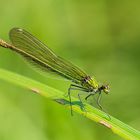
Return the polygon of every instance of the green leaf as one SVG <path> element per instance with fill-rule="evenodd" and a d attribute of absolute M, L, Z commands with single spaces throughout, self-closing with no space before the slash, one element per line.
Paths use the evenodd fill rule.
<path fill-rule="evenodd" d="M 74 111 L 96 122 L 105 126 L 111 130 L 118 135 L 125 139 L 130 140 L 139 140 L 140 138 L 140 132 L 137 130 L 136 130 L 128 125 L 111 116 L 110 115 L 111 119 L 108 118 L 107 114 L 98 109 L 95 108 L 86 103 L 84 103 L 84 107 L 86 111 L 83 111 L 83 108 L 77 98 L 72 98 L 72 102 L 73 106 L 72 105 L 73 111 Z M 49 98 L 62 105 L 67 108 L 70 108 L 69 103 L 69 98 L 64 95 L 66 94 L 58 90 L 48 86 L 41 83 L 28 78 L 15 73 L 10 72 L 6 70 L 0 69 L 0 79 L 5 81 L 10 82 L 28 90 L 30 90 L 34 93 L 41 95 L 47 98 Z M 51 106 L 50 107 L 51 109 Z"/>

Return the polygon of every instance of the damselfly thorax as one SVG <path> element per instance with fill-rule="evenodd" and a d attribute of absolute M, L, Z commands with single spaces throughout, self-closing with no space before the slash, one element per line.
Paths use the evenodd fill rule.
<path fill-rule="evenodd" d="M 94 92 L 92 91 L 96 92 L 97 91 L 99 86 L 95 79 L 94 80 L 89 76 L 87 76 L 83 78 L 81 82 L 82 87 L 87 88 L 88 91 L 89 89 L 89 92 Z"/>

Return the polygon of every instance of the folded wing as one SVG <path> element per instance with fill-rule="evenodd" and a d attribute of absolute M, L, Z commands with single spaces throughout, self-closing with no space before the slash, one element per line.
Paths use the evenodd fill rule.
<path fill-rule="evenodd" d="M 56 55 L 53 51 L 40 41 L 28 32 L 22 29 L 18 28 L 14 28 L 9 32 L 10 39 L 13 45 L 14 46 L 9 49 L 11 49 L 22 55 L 27 61 L 34 65 L 38 68 L 38 66 L 41 70 L 46 71 L 52 72 L 68 79 L 71 80 L 76 83 L 81 83 L 82 79 L 87 76 L 83 71 L 71 63 L 67 61 Z"/>

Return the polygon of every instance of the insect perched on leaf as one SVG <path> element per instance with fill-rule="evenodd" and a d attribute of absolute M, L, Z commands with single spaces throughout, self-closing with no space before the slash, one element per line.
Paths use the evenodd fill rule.
<path fill-rule="evenodd" d="M 107 85 L 99 85 L 97 81 L 93 78 L 92 78 L 79 68 L 71 63 L 62 58 L 58 56 L 49 48 L 35 37 L 25 30 L 23 29 L 18 28 L 14 28 L 12 29 L 11 29 L 9 34 L 12 45 L 7 44 L 6 42 L 0 41 L 2 46 L 6 48 L 8 48 L 18 53 L 23 56 L 26 60 L 37 67 L 38 67 L 44 71 L 47 71 L 52 72 L 67 79 L 72 81 L 75 84 L 71 84 L 68 90 L 69 102 L 70 102 L 71 112 L 72 114 L 72 107 L 71 94 L 71 90 L 80 90 L 88 93 L 85 99 L 87 100 L 90 96 L 97 94 L 99 94 L 98 98 L 97 99 L 97 104 L 102 110 L 102 108 L 99 102 L 100 102 L 100 99 L 102 91 L 107 94 L 109 93 L 109 86 Z M 78 93 L 79 100 L 81 101 L 80 96 Z"/>

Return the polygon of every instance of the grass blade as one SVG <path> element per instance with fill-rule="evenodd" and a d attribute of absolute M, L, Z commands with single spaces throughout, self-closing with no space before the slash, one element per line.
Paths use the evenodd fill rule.
<path fill-rule="evenodd" d="M 111 130 L 118 135 L 125 139 L 130 140 L 139 140 L 140 138 L 140 132 L 137 130 L 136 130 L 128 125 L 111 116 L 111 120 L 107 120 L 107 114 L 93 107 L 88 104 L 85 104 L 85 108 L 87 112 L 82 111 L 80 103 L 77 98 L 72 98 L 73 102 L 73 110 L 78 113 L 96 122 L 105 126 Z M 58 90 L 48 86 L 41 83 L 28 78 L 17 74 L 15 73 L 10 72 L 6 70 L 0 69 L 0 79 L 3 80 L 7 81 L 22 87 L 23 88 L 27 88 L 25 89 L 30 90 L 47 98 L 49 98 L 66 107 L 67 108 L 69 108 L 69 99 L 63 95 L 66 94 Z"/>

